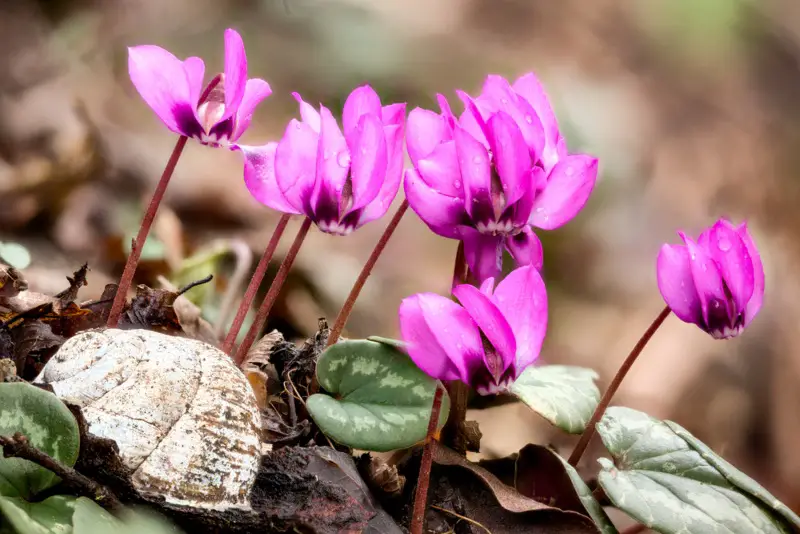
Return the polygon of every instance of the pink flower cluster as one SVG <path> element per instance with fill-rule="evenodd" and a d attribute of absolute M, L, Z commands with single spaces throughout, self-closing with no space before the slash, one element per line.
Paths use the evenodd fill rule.
<path fill-rule="evenodd" d="M 532 72 L 510 83 L 500 76 L 488 76 L 478 97 L 457 92 L 465 110 L 457 117 L 444 96 L 438 94 L 439 112 L 416 108 L 406 117 L 406 103 L 384 105 L 369 84 L 356 89 L 347 97 L 340 123 L 326 106 L 312 107 L 295 92 L 300 118 L 290 121 L 281 140 L 257 146 L 239 144 L 257 105 L 272 92 L 265 80 L 247 78 L 247 61 L 241 36 L 230 28 L 225 33 L 225 71 L 203 90 L 204 62 L 195 56 L 182 61 L 160 47 L 147 45 L 129 48 L 129 76 L 141 96 L 171 131 L 214 147 L 227 147 L 243 154 L 245 184 L 255 199 L 276 211 L 307 216 L 323 232 L 344 236 L 385 214 L 403 182 L 407 202 L 431 230 L 441 236 L 462 241 L 468 268 L 479 287 L 466 284 L 453 287 L 454 300 L 425 292 L 406 298 L 399 307 L 400 327 L 411 359 L 433 378 L 467 382 L 483 395 L 502 391 L 538 358 L 547 328 L 547 293 L 541 276 L 542 246 L 533 229 L 552 230 L 572 220 L 585 206 L 598 178 L 598 160 L 590 155 L 569 153 L 547 94 Z M 685 245 L 663 245 L 657 264 L 658 287 L 669 307 L 683 321 L 694 323 L 718 339 L 737 336 L 760 310 L 764 291 L 764 274 L 760 256 L 745 225 L 737 227 L 722 219 L 694 240 L 680 233 Z M 503 254 L 507 251 L 518 267 L 500 281 Z M 413 166 L 403 173 L 404 139 Z"/>

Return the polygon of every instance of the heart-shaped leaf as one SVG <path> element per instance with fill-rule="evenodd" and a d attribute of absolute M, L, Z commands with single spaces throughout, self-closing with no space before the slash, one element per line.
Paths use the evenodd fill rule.
<path fill-rule="evenodd" d="M 39 388 L 23 382 L 0 384 L 0 435 L 10 436 L 18 432 L 24 434 L 32 445 L 51 457 L 69 466 L 73 466 L 77 459 L 79 450 L 79 432 L 77 422 L 65 405 L 54 395 Z M 58 483 L 60 479 L 50 471 L 26 460 L 15 458 L 0 458 L 0 495 L 8 497 L 18 497 L 29 499 L 39 492 Z"/>
<path fill-rule="evenodd" d="M 409 447 L 425 439 L 437 382 L 416 367 L 408 356 L 389 344 L 368 340 L 349 340 L 339 342 L 325 350 L 318 360 L 316 372 L 319 384 L 336 398 L 323 394 L 315 394 L 307 399 L 308 411 L 322 431 L 336 441 L 357 449 L 376 451 L 386 451 Z M 443 426 L 449 412 L 449 397 L 444 393 L 439 419 L 439 427 Z"/>
<path fill-rule="evenodd" d="M 556 426 L 567 432 L 575 434 L 583 432 L 600 399 L 600 393 L 595 383 L 598 376 L 596 372 L 590 369 L 572 366 L 549 365 L 545 366 L 529 366 L 511 386 L 510 391 L 537 413 Z"/>
<path fill-rule="evenodd" d="M 791 532 L 790 524 L 800 528 L 800 518 L 754 481 L 732 466 L 675 423 L 661 421 L 635 410 L 615 406 L 609 409 L 596 428 L 617 466 L 606 459 L 599 460 L 603 468 L 597 479 L 612 503 L 632 517 L 658 532 L 699 534 L 724 532 L 734 534 L 754 533 L 774 534 Z"/>
<path fill-rule="evenodd" d="M 76 497 L 59 495 L 50 497 L 40 502 L 31 503 L 19 497 L 0 497 L 0 532 L 19 534 L 69 534 L 73 533 L 72 520 Z"/>

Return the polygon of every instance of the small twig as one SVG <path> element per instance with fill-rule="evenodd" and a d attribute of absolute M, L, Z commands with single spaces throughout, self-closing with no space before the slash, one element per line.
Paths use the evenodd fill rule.
<path fill-rule="evenodd" d="M 235 266 L 220 305 L 218 318 L 213 326 L 214 336 L 219 339 L 223 334 L 229 318 L 233 310 L 236 301 L 236 297 L 247 280 L 253 257 L 252 251 L 248 245 L 240 239 L 233 239 L 228 244 L 228 249 L 235 259 Z"/>
<path fill-rule="evenodd" d="M 0 445 L 2 445 L 4 458 L 13 457 L 31 461 L 52 472 L 61 478 L 63 482 L 82 495 L 90 498 L 102 506 L 112 511 L 121 509 L 123 505 L 110 490 L 51 457 L 29 444 L 27 437 L 21 433 L 16 433 L 12 436 L 0 436 Z"/>
<path fill-rule="evenodd" d="M 670 313 L 671 309 L 667 305 L 648 328 L 636 344 L 617 372 L 600 401 L 569 459 L 569 464 L 576 467 L 595 432 L 597 424 L 604 414 L 617 390 L 640 354 L 646 345 Z"/>
<path fill-rule="evenodd" d="M 179 296 L 198 286 L 205 284 L 209 282 L 213 279 L 213 275 L 211 273 L 205 277 L 201 279 L 191 282 L 182 288 L 177 291 L 176 295 Z"/>
<path fill-rule="evenodd" d="M 433 458 L 433 449 L 444 390 L 438 381 L 434 397 L 420 466 L 420 471 L 415 494 L 410 529 L 410 534 L 422 534 L 424 526 L 425 512 Z"/>
<path fill-rule="evenodd" d="M 493 533 L 486 527 L 477 521 L 457 513 L 451 510 L 441 507 L 435 505 L 431 505 L 430 508 L 438 510 L 444 512 L 453 516 L 461 520 L 466 521 L 474 525 L 479 527 L 489 534 Z"/>

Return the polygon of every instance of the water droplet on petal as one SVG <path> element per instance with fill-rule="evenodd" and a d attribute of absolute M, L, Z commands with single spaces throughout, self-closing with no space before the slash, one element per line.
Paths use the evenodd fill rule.
<path fill-rule="evenodd" d="M 732 245 L 729 239 L 725 237 L 720 237 L 717 244 L 720 251 L 725 252 L 729 251 L 731 249 Z"/>
<path fill-rule="evenodd" d="M 462 183 L 458 180 L 455 180 L 453 183 L 453 187 L 457 189 L 461 188 Z"/>
<path fill-rule="evenodd" d="M 533 118 L 531 115 L 527 115 L 525 116 L 525 120 L 528 124 L 532 124 L 533 120 Z"/>
<path fill-rule="evenodd" d="M 565 170 L 565 174 L 568 176 L 570 176 L 574 175 L 575 171 L 575 169 L 574 168 L 570 166 Z"/>
<path fill-rule="evenodd" d="M 349 152 L 343 149 L 337 156 L 337 162 L 340 167 L 345 168 L 349 167 L 351 160 Z"/>
<path fill-rule="evenodd" d="M 483 158 L 480 156 L 477 155 L 473 157 L 473 163 L 477 164 L 481 164 L 483 162 Z"/>

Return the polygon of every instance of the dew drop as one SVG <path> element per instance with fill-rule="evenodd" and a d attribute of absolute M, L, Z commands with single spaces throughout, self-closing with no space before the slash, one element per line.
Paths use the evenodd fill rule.
<path fill-rule="evenodd" d="M 531 115 L 527 115 L 525 116 L 525 120 L 528 124 L 532 124 L 533 120 L 533 118 Z"/>
<path fill-rule="evenodd" d="M 575 169 L 574 168 L 570 166 L 565 170 L 565 174 L 568 176 L 570 176 L 574 175 L 575 171 Z"/>
<path fill-rule="evenodd" d="M 732 245 L 732 244 L 728 238 L 724 237 L 720 237 L 717 244 L 720 251 L 725 252 L 729 251 L 731 249 Z"/>
<path fill-rule="evenodd" d="M 481 164 L 483 162 L 483 158 L 481 156 L 477 156 L 477 155 L 473 157 L 473 163 L 477 164 Z"/>
<path fill-rule="evenodd" d="M 337 162 L 339 166 L 343 168 L 347 168 L 350 164 L 351 158 L 350 160 L 350 155 L 345 149 L 338 154 L 337 158 Z"/>
<path fill-rule="evenodd" d="M 461 183 L 459 180 L 455 180 L 453 183 L 453 187 L 456 189 L 460 189 L 462 184 Z"/>

